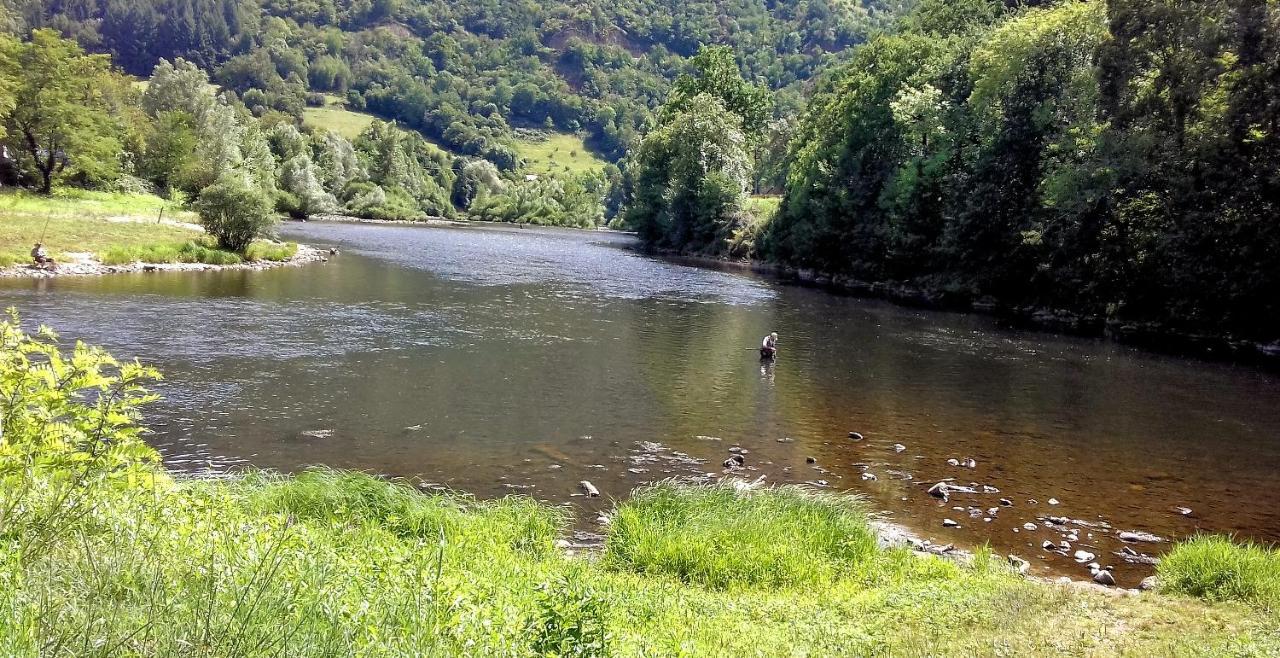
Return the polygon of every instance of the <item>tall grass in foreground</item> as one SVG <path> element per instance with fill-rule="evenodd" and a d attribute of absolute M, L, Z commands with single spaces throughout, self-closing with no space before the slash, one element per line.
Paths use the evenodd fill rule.
<path fill-rule="evenodd" d="M 878 553 L 876 539 L 869 527 L 861 502 L 853 497 L 826 495 L 793 487 L 767 488 L 740 493 L 730 486 L 683 487 L 666 481 L 640 490 L 619 507 L 611 525 L 604 561 L 611 566 L 646 573 L 664 573 L 709 586 L 753 585 L 786 586 L 828 582 L 851 571 Z"/>
<path fill-rule="evenodd" d="M 1193 538 L 1178 545 L 1163 558 L 1158 568 L 1162 591 L 1191 595 L 1213 601 L 1239 601 L 1280 612 L 1280 550 L 1253 543 L 1237 543 L 1226 537 L 1205 535 Z"/>

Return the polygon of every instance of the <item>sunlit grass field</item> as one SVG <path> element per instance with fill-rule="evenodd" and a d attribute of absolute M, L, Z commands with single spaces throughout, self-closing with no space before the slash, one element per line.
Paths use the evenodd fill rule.
<path fill-rule="evenodd" d="M 518 153 L 525 161 L 524 171 L 541 175 L 575 175 L 587 172 L 600 171 L 606 163 L 588 149 L 580 136 L 566 133 L 548 133 L 547 139 L 541 140 L 518 138 L 515 143 Z"/>
<path fill-rule="evenodd" d="M 182 222 L 197 222 L 196 216 L 157 196 L 141 194 L 120 194 L 67 189 L 48 197 L 19 191 L 0 194 L 0 266 L 30 262 L 30 248 L 41 239 L 54 259 L 65 260 L 65 254 L 72 252 L 102 253 L 111 248 L 126 248 L 158 243 L 184 243 L 202 235 L 199 229 L 158 222 L 162 208 L 164 219 Z"/>
<path fill-rule="evenodd" d="M 90 253 L 106 265 L 118 265 L 136 262 L 155 263 L 200 263 L 226 265 L 243 262 L 242 256 L 217 249 L 199 227 L 191 225 L 200 221 L 195 214 L 174 203 L 153 195 L 97 192 L 66 188 L 49 197 L 16 190 L 0 194 L 0 267 L 30 263 L 30 249 L 40 240 L 55 261 L 68 262 L 70 253 Z M 296 253 L 297 245 L 262 241 L 251 245 L 245 256 L 251 260 L 287 260 Z"/>
<path fill-rule="evenodd" d="M 303 118 L 304 124 L 329 130 L 349 140 L 353 141 L 377 118 L 370 114 L 352 111 L 341 105 L 332 103 L 323 107 L 306 107 L 303 111 Z"/>

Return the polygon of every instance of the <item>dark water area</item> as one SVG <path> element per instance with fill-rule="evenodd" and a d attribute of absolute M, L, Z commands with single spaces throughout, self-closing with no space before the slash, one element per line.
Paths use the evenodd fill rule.
<path fill-rule="evenodd" d="M 1108 342 L 1002 328 L 991 318 L 911 309 L 772 282 L 752 275 L 700 269 L 649 258 L 630 250 L 630 237 L 615 234 L 506 228 L 433 228 L 311 223 L 286 226 L 288 238 L 343 250 L 328 263 L 258 272 L 152 273 L 89 278 L 0 281 L 0 305 L 17 307 L 28 324 L 47 323 L 68 339 L 82 339 L 161 368 L 163 400 L 148 410 L 151 439 L 172 467 L 198 473 L 222 473 L 249 465 L 291 471 L 314 463 L 410 477 L 488 497 L 517 493 L 575 506 L 584 525 L 639 484 L 667 477 L 720 473 L 731 446 L 747 449 L 742 478 L 805 483 L 866 495 L 873 507 L 935 542 L 971 548 L 983 543 L 1030 560 L 1034 572 L 1088 577 L 1086 568 L 1040 547 L 1076 533 L 1070 551 L 1087 550 L 1131 586 L 1151 568 L 1126 562 L 1117 532 L 1140 529 L 1172 540 L 1204 530 L 1280 542 L 1280 376 L 1253 368 L 1153 354 Z M 941 502 L 926 491 L 945 477 L 980 489 Z M 779 359 L 762 365 L 756 347 L 770 330 L 781 334 Z M 583 478 L 600 487 L 602 499 L 576 497 Z M 1136 552 L 1157 554 L 1170 544 L 1129 544 Z M 1047 516 L 1083 522 L 1054 526 Z M 972 458 L 977 468 L 947 464 Z"/>

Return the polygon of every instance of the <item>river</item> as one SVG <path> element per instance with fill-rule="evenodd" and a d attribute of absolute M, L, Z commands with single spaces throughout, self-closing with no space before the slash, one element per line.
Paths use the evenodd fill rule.
<path fill-rule="evenodd" d="M 1005 328 L 989 317 L 918 310 L 774 282 L 754 275 L 695 268 L 646 257 L 629 249 L 632 238 L 618 234 L 509 228 L 439 228 L 296 222 L 283 228 L 288 238 L 342 250 L 328 263 L 263 271 L 125 274 L 102 277 L 0 281 L 0 305 L 17 307 L 25 319 L 159 367 L 166 378 L 155 388 L 164 398 L 147 411 L 152 440 L 173 468 L 204 474 L 255 466 L 291 471 L 314 463 L 408 477 L 486 497 L 517 493 L 576 507 L 582 528 L 593 530 L 595 515 L 636 486 L 661 478 L 721 472 L 731 446 L 747 450 L 741 476 L 861 493 L 873 508 L 931 540 L 971 548 L 983 543 L 1030 560 L 1034 573 L 1088 577 L 1085 567 L 1041 547 L 1074 534 L 1071 550 L 1088 550 L 1131 586 L 1151 568 L 1126 562 L 1116 532 L 1136 529 L 1172 539 L 1207 530 L 1275 542 L 1280 536 L 1280 376 L 1252 368 L 1158 355 L 1108 342 Z M 926 492 L 943 478 L 997 488 L 1000 493 L 957 493 L 944 503 Z M 770 330 L 781 334 L 779 359 L 762 365 L 755 349 Z M 576 497 L 583 478 L 600 487 L 602 499 Z M 1166 542 L 1128 545 L 1137 553 L 1159 554 Z M 1073 523 L 1055 527 L 1046 517 L 1068 517 Z"/>

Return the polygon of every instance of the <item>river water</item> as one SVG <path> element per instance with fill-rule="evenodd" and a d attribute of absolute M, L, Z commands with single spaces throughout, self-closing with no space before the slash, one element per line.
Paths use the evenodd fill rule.
<path fill-rule="evenodd" d="M 313 463 L 410 477 L 488 497 L 516 493 L 575 505 L 583 528 L 591 529 L 597 512 L 642 483 L 672 476 L 719 474 L 732 446 L 746 449 L 743 476 L 865 494 L 873 507 L 932 541 L 970 548 L 984 543 L 1030 560 L 1034 572 L 1088 577 L 1085 567 L 1041 547 L 1075 534 L 1070 551 L 1087 550 L 1131 586 L 1151 568 L 1126 561 L 1121 548 L 1157 555 L 1168 543 L 1123 544 L 1116 533 L 1136 529 L 1171 539 L 1209 530 L 1269 541 L 1280 538 L 1280 377 L 1256 369 L 1152 354 L 1107 342 L 1008 329 L 987 317 L 917 310 L 772 282 L 752 275 L 693 268 L 643 256 L 629 249 L 631 238 L 617 234 L 507 228 L 438 228 L 309 223 L 285 226 L 288 238 L 342 250 L 327 263 L 257 272 L 158 273 L 0 282 L 0 305 L 17 307 L 25 319 L 157 366 L 166 374 L 148 416 L 152 441 L 175 469 L 218 474 L 248 465 L 291 471 Z M 980 489 L 939 501 L 926 490 L 945 477 Z M 755 347 L 770 330 L 782 334 L 777 363 L 761 364 Z M 600 487 L 602 499 L 576 497 L 583 478 Z M 1045 522 L 1051 516 L 1072 519 L 1065 527 Z M 974 469 L 947 460 L 976 460 Z"/>

